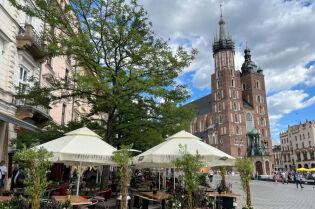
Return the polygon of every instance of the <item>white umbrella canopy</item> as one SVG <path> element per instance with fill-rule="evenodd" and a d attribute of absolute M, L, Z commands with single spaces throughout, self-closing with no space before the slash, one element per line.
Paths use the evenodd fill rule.
<path fill-rule="evenodd" d="M 118 150 L 101 139 L 101 137 L 94 132 L 87 128 L 83 127 L 67 133 L 62 137 L 56 139 L 40 145 L 36 146 L 35 149 L 38 148 L 38 149 L 42 147 L 53 153 L 53 157 L 49 159 L 50 161 L 59 163 L 57 162 L 68 164 L 79 164 L 79 176 L 78 178 L 76 196 L 79 192 L 79 189 L 81 170 L 82 165 L 116 165 L 112 160 L 113 152 Z"/>
<path fill-rule="evenodd" d="M 111 158 L 114 152 L 118 150 L 101 139 L 101 137 L 94 132 L 87 128 L 83 127 L 67 133 L 64 136 L 48 142 L 37 146 L 34 148 L 38 148 L 42 147 L 53 153 L 53 157 L 49 161 L 55 162 L 59 162 L 67 164 L 79 164 L 80 162 L 84 165 L 115 165 Z"/>
<path fill-rule="evenodd" d="M 183 130 L 167 138 L 165 142 L 161 143 L 139 155 L 132 160 L 136 167 L 141 168 L 171 168 L 175 167 L 174 163 L 173 163 L 175 159 L 181 156 L 179 145 L 187 146 L 187 152 L 191 154 L 196 154 L 197 152 L 201 155 L 204 166 L 234 166 L 235 158 L 227 154 L 222 151 L 207 144 L 201 141 L 201 139 Z"/>

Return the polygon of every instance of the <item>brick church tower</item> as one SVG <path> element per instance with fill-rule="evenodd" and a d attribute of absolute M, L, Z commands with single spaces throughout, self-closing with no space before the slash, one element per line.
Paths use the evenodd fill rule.
<path fill-rule="evenodd" d="M 259 144 L 264 145 L 271 154 L 271 144 L 269 124 L 264 78 L 263 71 L 252 61 L 250 51 L 246 45 L 244 60 L 241 71 L 236 71 L 234 62 L 235 48 L 234 43 L 231 36 L 225 32 L 225 22 L 221 13 L 221 17 L 219 23 L 220 29 L 219 34 L 214 38 L 213 47 L 212 45 L 214 64 L 214 74 L 211 75 L 211 93 L 203 97 L 188 104 L 194 105 L 197 111 L 196 117 L 191 124 L 190 131 L 211 145 L 233 156 L 245 156 L 247 153 L 247 146 L 249 143 L 249 139 L 248 135 L 253 131 L 259 135 Z M 260 160 L 263 173 L 270 173 L 271 167 L 271 157 Z"/>

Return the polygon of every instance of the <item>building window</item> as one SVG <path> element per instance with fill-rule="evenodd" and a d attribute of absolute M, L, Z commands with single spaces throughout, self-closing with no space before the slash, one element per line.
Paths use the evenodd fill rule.
<path fill-rule="evenodd" d="M 232 66 L 233 66 L 233 54 L 231 51 L 229 54 L 229 65 Z M 233 74 L 232 76 L 234 76 L 234 71 Z"/>
<path fill-rule="evenodd" d="M 234 71 L 235 70 L 231 69 L 231 76 L 234 77 Z"/>
<path fill-rule="evenodd" d="M 295 141 L 297 141 L 297 136 L 295 136 Z"/>
<path fill-rule="evenodd" d="M 235 87 L 234 79 L 232 79 L 231 83 L 232 81 L 232 87 Z"/>
<path fill-rule="evenodd" d="M 226 53 L 224 52 L 222 52 L 222 62 L 223 66 L 226 66 Z"/>
<path fill-rule="evenodd" d="M 310 133 L 308 131 L 308 138 L 310 138 Z"/>
<path fill-rule="evenodd" d="M 201 118 L 200 123 L 200 132 L 204 131 L 204 122 Z"/>
<path fill-rule="evenodd" d="M 309 147 L 311 147 L 311 141 L 309 141 Z"/>
<path fill-rule="evenodd" d="M 220 87 L 220 81 L 218 79 L 217 84 L 217 89 L 221 88 Z"/>
<path fill-rule="evenodd" d="M 296 149 L 298 149 L 298 144 L 296 144 Z"/>
<path fill-rule="evenodd" d="M 234 109 L 235 112 L 237 110 L 237 106 L 236 102 L 233 103 Z"/>
<path fill-rule="evenodd" d="M 66 108 L 66 106 L 67 106 L 64 102 L 62 108 L 62 113 L 61 124 L 64 125 L 65 123 Z"/>
<path fill-rule="evenodd" d="M 246 90 L 246 84 L 244 82 L 242 85 L 242 89 L 243 91 Z"/>
<path fill-rule="evenodd" d="M 237 124 L 238 122 L 238 116 L 239 115 L 235 114 L 234 117 L 235 120 L 234 120 Z"/>
<path fill-rule="evenodd" d="M 260 81 L 257 81 L 256 84 L 256 88 L 259 89 L 260 89 Z"/>
<path fill-rule="evenodd" d="M 239 127 L 237 125 L 236 130 L 236 134 L 239 135 Z"/>
<path fill-rule="evenodd" d="M 303 139 L 305 139 L 305 135 L 303 133 Z"/>
<path fill-rule="evenodd" d="M 236 97 L 235 90 L 234 89 L 232 93 L 233 95 L 234 100 Z"/>
<path fill-rule="evenodd" d="M 257 102 L 260 103 L 261 103 L 261 98 L 259 94 L 257 97 Z"/>
<path fill-rule="evenodd" d="M 26 88 L 28 84 L 28 72 L 25 68 L 21 66 L 20 68 L 19 83 L 19 94 L 25 94 L 26 92 Z"/>
<path fill-rule="evenodd" d="M 220 64 L 219 59 L 219 52 L 216 57 L 216 66 L 218 69 L 219 66 L 219 62 Z M 219 77 L 219 75 L 216 76 Z"/>

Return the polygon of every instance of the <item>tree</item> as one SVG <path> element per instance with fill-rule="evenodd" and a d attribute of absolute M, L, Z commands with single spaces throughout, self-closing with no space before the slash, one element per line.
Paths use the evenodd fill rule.
<path fill-rule="evenodd" d="M 41 148 L 37 150 L 35 149 L 31 149 L 23 148 L 23 149 L 14 154 L 14 159 L 19 165 L 19 166 L 24 168 L 24 173 L 26 177 L 23 182 L 26 186 L 26 193 L 30 195 L 31 199 L 31 209 L 38 209 L 40 205 L 40 202 L 49 183 L 47 179 L 47 175 L 49 171 L 51 164 L 48 160 L 53 155 L 46 150 L 47 149 Z"/>
<path fill-rule="evenodd" d="M 194 155 L 191 154 L 187 152 L 187 145 L 184 146 L 180 145 L 180 151 L 182 155 L 181 157 L 176 159 L 175 162 L 176 167 L 181 168 L 183 171 L 183 176 L 179 177 L 185 182 L 185 187 L 187 191 L 188 197 L 188 208 L 191 209 L 193 208 L 192 198 L 192 194 L 197 188 L 199 184 L 200 175 L 198 171 L 202 166 L 201 156 L 198 153 L 198 152 Z"/>
<path fill-rule="evenodd" d="M 67 79 L 60 79 L 56 77 L 49 79 L 50 85 L 42 88 L 35 80 L 33 85 L 27 88 L 28 95 L 17 95 L 17 98 L 24 98 L 32 105 L 41 105 L 47 107 L 55 103 L 72 100 L 87 103 L 91 108 L 90 113 L 84 119 L 99 122 L 103 127 L 103 136 L 107 142 L 115 146 L 119 145 L 124 138 L 132 139 L 137 146 L 137 135 L 148 135 L 156 128 L 155 134 L 162 135 L 155 140 L 160 140 L 178 128 L 187 129 L 187 125 L 194 117 L 190 107 L 178 105 L 187 100 L 189 96 L 186 86 L 178 84 L 176 80 L 184 68 L 188 67 L 197 52 L 193 50 L 189 53 L 181 47 L 174 51 L 169 47 L 168 42 L 157 37 L 151 29 L 152 25 L 145 10 L 134 0 L 129 1 L 121 0 L 69 0 L 66 5 L 60 4 L 58 0 L 25 0 L 25 4 L 15 0 L 9 0 L 13 5 L 30 15 L 41 19 L 47 26 L 42 35 L 46 44 L 46 55 L 50 57 L 59 56 L 71 56 L 77 66 L 84 66 L 83 70 L 79 73 L 75 73 Z M 106 115 L 106 117 L 97 117 L 101 115 Z M 106 178 L 106 174 L 101 177 Z"/>
<path fill-rule="evenodd" d="M 118 172 L 118 176 L 122 178 L 120 180 L 121 184 L 122 192 L 121 209 L 127 209 L 127 186 L 130 180 L 131 174 L 129 167 L 130 166 L 130 162 L 131 152 L 128 150 L 132 148 L 132 145 L 126 146 L 122 145 L 121 150 L 114 152 L 113 160 L 118 164 L 119 168 Z"/>
<path fill-rule="evenodd" d="M 252 158 L 245 157 L 244 159 L 240 158 L 237 159 L 236 162 L 235 166 L 240 174 L 241 179 L 242 187 L 244 191 L 247 195 L 247 206 L 250 207 L 251 205 L 250 184 L 249 186 L 249 184 L 253 170 L 253 163 L 251 159 Z"/>

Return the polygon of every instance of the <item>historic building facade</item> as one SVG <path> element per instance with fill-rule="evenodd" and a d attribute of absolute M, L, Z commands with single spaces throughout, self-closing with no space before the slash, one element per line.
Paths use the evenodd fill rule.
<path fill-rule="evenodd" d="M 234 56 L 235 54 L 234 47 L 234 43 L 231 36 L 226 34 L 224 26 L 225 22 L 222 16 L 219 22 L 220 28 L 219 36 L 214 37 L 213 50 L 214 66 L 215 72 L 211 76 L 211 93 L 197 100 L 190 103 L 196 107 L 197 113 L 196 117 L 191 124 L 190 131 L 211 145 L 233 156 L 245 156 L 247 151 L 247 146 L 249 138 L 247 135 L 255 128 L 259 134 L 259 144 L 264 144 L 269 153 L 272 153 L 267 104 L 263 70 L 258 67 L 251 59 L 250 50 L 246 47 L 244 56 L 245 60 L 240 71 L 235 70 Z M 269 156 L 264 162 L 259 162 L 264 166 L 259 166 L 265 168 L 261 173 L 270 173 L 272 162 Z"/>
<path fill-rule="evenodd" d="M 292 126 L 288 126 L 288 129 L 280 133 L 281 153 L 282 158 L 283 166 L 285 170 L 290 170 L 304 167 L 305 168 L 315 168 L 315 158 L 314 154 L 315 148 L 315 120 L 311 121 L 306 121 L 304 124 L 302 123 Z"/>

